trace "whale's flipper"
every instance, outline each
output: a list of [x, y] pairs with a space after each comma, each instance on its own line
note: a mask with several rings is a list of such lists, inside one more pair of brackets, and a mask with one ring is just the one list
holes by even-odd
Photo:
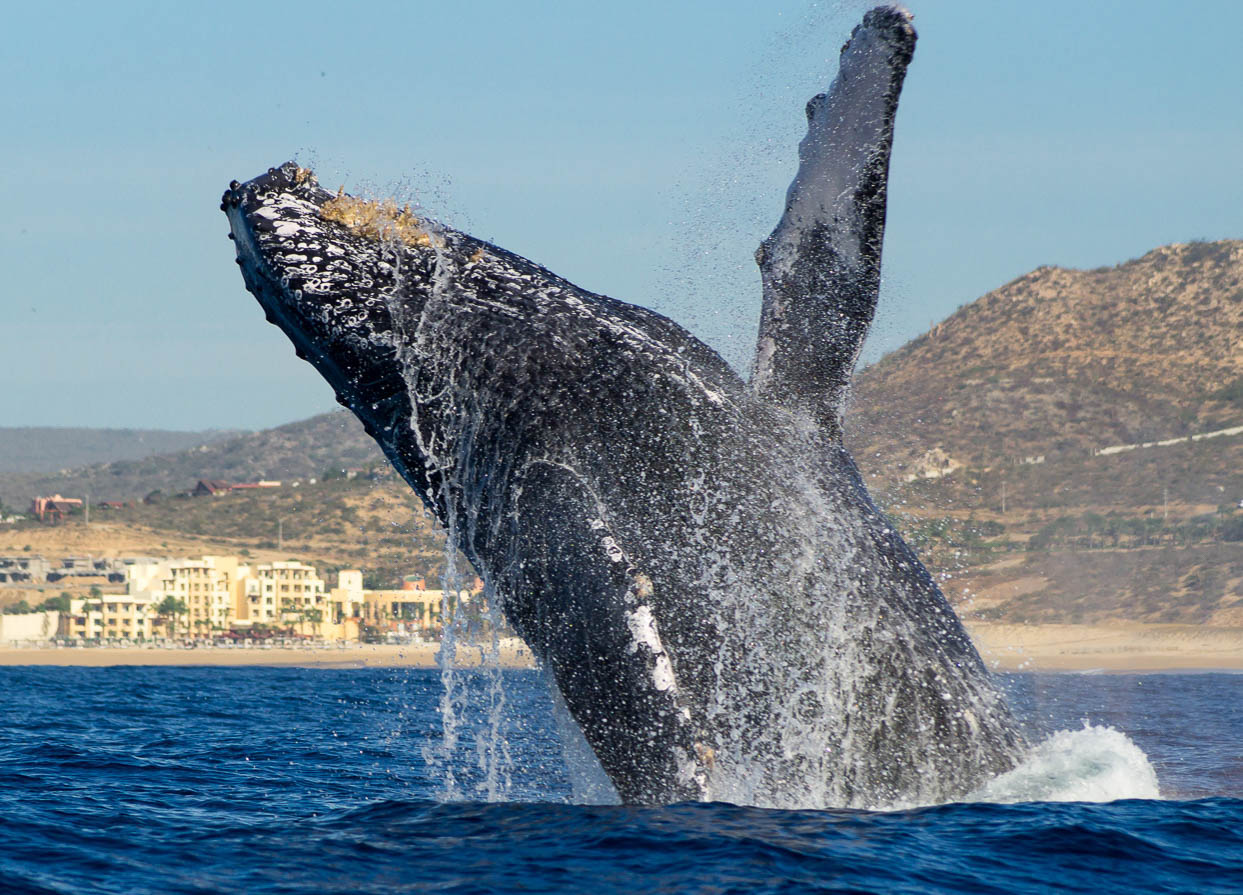
[[916, 38], [909, 13], [891, 6], [871, 10], [842, 49], [838, 74], [827, 94], [817, 95], [807, 105], [808, 133], [799, 146], [800, 167], [787, 195], [785, 211], [775, 230], [756, 251], [763, 279], [763, 311], [751, 386], [764, 398], [790, 409], [809, 413], [833, 439], [840, 437], [842, 411], [850, 376], [877, 304], [886, 206], [886, 185], [898, 98]]

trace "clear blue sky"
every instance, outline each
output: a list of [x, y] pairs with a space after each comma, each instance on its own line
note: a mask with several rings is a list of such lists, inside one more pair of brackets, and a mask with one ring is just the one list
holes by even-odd
[[[6, 11], [0, 155], [5, 200], [0, 241], [1, 425], [74, 425], [167, 428], [266, 427], [331, 408], [331, 393], [243, 289], [217, 203], [223, 187], [293, 157], [316, 168], [326, 186], [412, 198], [441, 220], [525, 254], [590, 289], [655, 308], [687, 325], [741, 367], [749, 361], [760, 292], [751, 252], [777, 219], [803, 127], [803, 104], [833, 77], [838, 49], [869, 3], [711, 2], [592, 4], [495, 2], [343, 4], [277, 2], [17, 4]], [[1167, 242], [1243, 236], [1243, 3], [928, 0], [910, 3], [921, 36], [900, 108], [892, 170], [882, 307], [865, 357], [876, 358], [985, 292], [1041, 264], [1093, 267], [1118, 263]]]

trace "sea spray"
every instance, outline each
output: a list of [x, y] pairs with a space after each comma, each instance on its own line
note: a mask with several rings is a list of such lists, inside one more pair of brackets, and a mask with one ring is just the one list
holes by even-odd
[[967, 801], [995, 802], [1058, 801], [1105, 802], [1123, 799], [1157, 799], [1161, 797], [1157, 776], [1145, 753], [1122, 732], [1110, 727], [1089, 725], [1086, 721], [1082, 729], [1057, 731], [1035, 746], [1016, 768], [989, 781], [969, 796]]
[[[402, 360], [412, 395], [413, 414], [408, 424], [425, 458], [431, 484], [430, 501], [439, 506], [446, 531], [444, 563], [441, 579], [443, 633], [437, 657], [443, 690], [439, 707], [442, 729], [441, 743], [423, 749], [426, 762], [443, 778], [443, 799], [454, 800], [469, 796], [489, 801], [505, 800], [512, 787], [512, 759], [508, 745], [505, 682], [500, 662], [500, 636], [505, 627], [496, 587], [485, 577], [482, 590], [471, 587], [475, 577], [465, 566], [457, 545], [474, 542], [480, 520], [481, 491], [471, 483], [478, 472], [474, 435], [485, 415], [459, 390], [454, 371], [463, 367], [425, 322], [452, 310], [459, 266], [447, 248], [446, 232], [431, 220], [423, 221], [436, 260], [431, 293], [413, 328], [399, 305], [389, 307], [394, 320], [407, 328]], [[483, 708], [484, 725], [470, 725], [479, 782], [469, 794], [459, 788], [455, 764], [470, 709]], [[483, 675], [482, 706], [473, 705], [465, 674]], [[426, 425], [417, 415], [428, 407], [437, 418], [434, 425]], [[463, 672], [462, 658], [477, 655], [476, 671]], [[437, 392], [427, 393], [429, 381]]]

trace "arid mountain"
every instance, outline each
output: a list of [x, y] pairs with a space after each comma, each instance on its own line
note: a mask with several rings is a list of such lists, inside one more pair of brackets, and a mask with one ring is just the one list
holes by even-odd
[[919, 461], [925, 451], [939, 447], [952, 461], [976, 468], [1028, 457], [1081, 454], [1106, 446], [1152, 441], [1243, 425], [1243, 241], [1172, 244], [1115, 267], [1084, 271], [1042, 267], [978, 299], [857, 376], [850, 438], [858, 457], [883, 456], [886, 470], [894, 473]]
[[1243, 241], [1170, 245], [1115, 267], [1084, 271], [1044, 267], [986, 295], [858, 375], [855, 402], [847, 425], [848, 441], [879, 500], [941, 578], [966, 615], [1015, 621], [1134, 621], [1236, 624], [1243, 619], [1243, 277]]
[[297, 479], [321, 475], [327, 470], [388, 464], [352, 414], [339, 410], [268, 430], [242, 435], [159, 456], [100, 463], [56, 474], [0, 474], [0, 500], [10, 506], [23, 510], [33, 495], [58, 492], [66, 496], [80, 496], [85, 492], [100, 500], [133, 500], [157, 489], [170, 493], [192, 489], [198, 479], [219, 479], [235, 482], [254, 481], [258, 479]]

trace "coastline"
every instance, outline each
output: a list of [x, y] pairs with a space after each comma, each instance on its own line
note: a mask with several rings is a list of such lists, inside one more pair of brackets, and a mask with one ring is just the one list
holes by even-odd
[[1069, 672], [1148, 673], [1188, 671], [1243, 671], [1243, 628], [1168, 624], [1147, 624], [1118, 622], [1089, 625], [1060, 624], [1032, 625], [967, 622], [967, 627], [989, 669], [1004, 672]]
[[[348, 668], [379, 667], [432, 669], [438, 667], [437, 656], [440, 645], [419, 643], [406, 645], [374, 644], [351, 644], [343, 647], [227, 648], [207, 646], [188, 648], [127, 647], [0, 647], [0, 666], [65, 666], [88, 667], [133, 666], [174, 666]], [[501, 646], [500, 667], [513, 669], [534, 668], [534, 659], [525, 647]], [[478, 648], [460, 647], [457, 656], [457, 667], [479, 667], [482, 658]]]
[[[1065, 672], [1148, 673], [1187, 671], [1243, 671], [1243, 627], [1215, 627], [1167, 624], [1107, 623], [1092, 625], [1029, 625], [968, 622], [968, 629], [989, 669], [1001, 672]], [[326, 668], [388, 667], [429, 669], [437, 667], [438, 643], [409, 645], [367, 644], [321, 647], [228, 648], [209, 646], [186, 648], [126, 647], [0, 647], [0, 666], [251, 666]], [[509, 642], [500, 649], [500, 665], [504, 668], [535, 668], [534, 657], [525, 646]], [[479, 647], [459, 647], [458, 666], [475, 668], [481, 664]]]

